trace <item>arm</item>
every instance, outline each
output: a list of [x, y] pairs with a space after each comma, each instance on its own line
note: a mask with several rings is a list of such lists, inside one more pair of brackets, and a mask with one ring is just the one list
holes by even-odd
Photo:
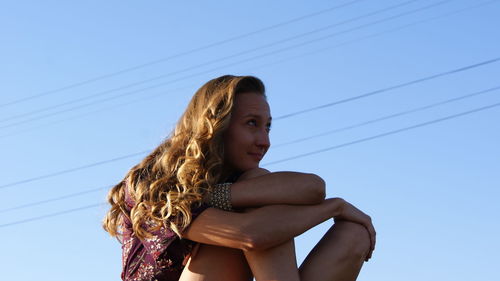
[[314, 174], [294, 172], [276, 172], [272, 173], [265, 169], [257, 168], [244, 173], [237, 182], [233, 183], [231, 187], [231, 203], [235, 208], [256, 207], [278, 204], [306, 205], [317, 204], [321, 203], [325, 198], [325, 183], [322, 178]]
[[330, 198], [317, 205], [306, 205], [302, 206], [294, 205], [272, 205], [250, 210], [244, 213], [236, 213], [223, 211], [213, 208], [209, 208], [200, 214], [191, 224], [189, 228], [185, 231], [184, 236], [189, 239], [197, 242], [219, 246], [235, 248], [243, 250], [257, 250], [266, 249], [283, 243], [290, 239], [299, 235], [311, 228], [341, 213], [344, 200], [339, 198]]
[[[188, 239], [202, 243], [245, 250], [259, 250], [279, 245], [332, 217], [337, 219], [355, 222], [365, 226], [370, 235], [371, 243], [371, 251], [373, 251], [376, 240], [376, 233], [372, 223], [371, 218], [341, 198], [329, 198], [316, 205], [270, 205], [258, 208], [245, 208], [245, 213], [238, 213], [228, 212], [213, 208], [209, 208], [200, 214], [198, 218], [191, 223], [186, 235]], [[261, 169], [249, 177], [258, 177], [269, 172], [268, 170]]]

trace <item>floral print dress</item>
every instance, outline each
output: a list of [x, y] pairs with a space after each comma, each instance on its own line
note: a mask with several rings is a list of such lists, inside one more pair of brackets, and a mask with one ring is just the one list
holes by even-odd
[[[127, 218], [124, 219], [122, 242], [122, 271], [121, 278], [125, 281], [175, 281], [179, 280], [181, 274], [191, 254], [191, 250], [199, 243], [186, 239], [181, 239], [169, 228], [163, 227], [158, 231], [152, 232], [153, 236], [147, 239], [140, 239], [135, 236], [132, 229], [132, 222]], [[200, 207], [192, 209], [192, 222], [202, 212], [210, 206], [202, 204]], [[125, 202], [129, 212], [134, 205], [133, 201], [128, 193], [128, 188], [125, 188]]]

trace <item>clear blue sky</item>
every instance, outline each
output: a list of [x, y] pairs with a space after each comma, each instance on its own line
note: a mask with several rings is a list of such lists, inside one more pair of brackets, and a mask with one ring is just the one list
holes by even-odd
[[[26, 208], [11, 209], [22, 205], [115, 184], [144, 154], [49, 177], [35, 178], [154, 148], [168, 134], [196, 89], [209, 79], [225, 74], [256, 75], [266, 83], [273, 117], [280, 116], [461, 68], [500, 57], [500, 1], [351, 1], [259, 1], [146, 1], [22, 1], [3, 2], [0, 6], [0, 90], [1, 196], [0, 219], [2, 280], [118, 280], [121, 269], [121, 249], [119, 243], [102, 230], [100, 222], [108, 207], [100, 206], [19, 224], [12, 223], [104, 202], [106, 189]], [[365, 264], [358, 281], [491, 280], [498, 275], [500, 192], [500, 106], [402, 132], [267, 166], [272, 171], [292, 170], [317, 173], [327, 181], [327, 197], [342, 197], [372, 216], [378, 235], [378, 243], [372, 259]], [[500, 86], [500, 65], [498, 61], [351, 101], [275, 121], [271, 134], [272, 146], [263, 164], [351, 142], [500, 102], [500, 89], [405, 115], [284, 146], [279, 144]], [[298, 265], [333, 222], [329, 220], [296, 238]], [[103, 79], [66, 88], [98, 77]], [[118, 73], [151, 62], [157, 63]], [[344, 4], [342, 8], [326, 10]]]

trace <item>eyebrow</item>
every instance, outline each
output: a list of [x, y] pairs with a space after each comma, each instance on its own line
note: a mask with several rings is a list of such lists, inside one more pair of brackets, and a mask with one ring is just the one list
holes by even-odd
[[[251, 117], [262, 118], [262, 116], [260, 115], [255, 114], [251, 113], [246, 115], [242, 118]], [[268, 117], [270, 118], [267, 120], [271, 121], [272, 119], [272, 117]]]

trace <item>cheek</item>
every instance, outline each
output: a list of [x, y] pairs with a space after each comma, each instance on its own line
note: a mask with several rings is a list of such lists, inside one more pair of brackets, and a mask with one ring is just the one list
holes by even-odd
[[228, 144], [232, 155], [240, 155], [246, 151], [246, 148], [244, 142], [241, 141], [241, 139], [235, 138], [233, 141]]
[[247, 153], [248, 148], [251, 144], [251, 136], [248, 135], [248, 133], [241, 131], [234, 131], [229, 134], [225, 140], [225, 147], [226, 157], [230, 159], [236, 158], [240, 158], [242, 155]]
[[240, 128], [236, 127], [237, 128], [234, 128], [229, 132], [228, 137], [226, 141], [231, 145], [236, 146], [241, 146], [245, 145], [250, 141], [251, 137], [250, 133], [246, 130], [244, 128]]
[[241, 153], [246, 152], [247, 148], [252, 145], [253, 141], [252, 135], [248, 132], [243, 131], [238, 134], [238, 135], [234, 137], [234, 146], [238, 149], [239, 149]]
[[225, 137], [224, 142], [225, 158], [230, 159], [234, 158], [238, 151], [239, 144], [238, 143], [237, 135], [233, 132], [231, 132]]

